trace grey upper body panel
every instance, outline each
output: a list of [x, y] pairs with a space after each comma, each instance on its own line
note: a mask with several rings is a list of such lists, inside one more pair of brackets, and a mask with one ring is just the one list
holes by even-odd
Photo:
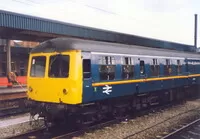
[[56, 38], [44, 42], [42, 43], [31, 51], [31, 53], [40, 53], [57, 52], [61, 52], [69, 50], [79, 50], [87, 52], [91, 52], [110, 53], [116, 53], [134, 55], [142, 55], [157, 56], [176, 57], [192, 58], [196, 58], [200, 59], [200, 54], [192, 52], [187, 52], [171, 50], [158, 48], [151, 48], [142, 46], [134, 45], [127, 45], [115, 43], [110, 43], [97, 41], [87, 40], [72, 38]]

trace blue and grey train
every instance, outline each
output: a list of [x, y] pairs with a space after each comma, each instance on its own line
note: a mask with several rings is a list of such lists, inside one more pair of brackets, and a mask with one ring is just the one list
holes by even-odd
[[100, 120], [109, 116], [117, 117], [125, 114], [131, 111], [135, 111], [159, 105], [167, 104], [178, 100], [182, 100], [190, 96], [196, 96], [198, 93], [198, 86], [200, 83], [200, 55], [195, 52], [183, 52], [174, 50], [170, 50], [158, 48], [153, 48], [141, 46], [120, 44], [96, 41], [71, 38], [56, 38], [42, 43], [31, 51], [29, 59], [28, 74], [28, 99], [32, 115], [37, 114], [44, 117], [49, 121], [53, 121], [59, 119], [64, 119], [68, 121], [72, 121], [86, 123], [91, 123]]

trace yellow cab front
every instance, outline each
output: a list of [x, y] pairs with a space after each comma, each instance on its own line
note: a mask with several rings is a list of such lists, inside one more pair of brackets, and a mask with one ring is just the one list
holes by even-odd
[[82, 69], [81, 52], [76, 50], [70, 50], [72, 51], [68, 51], [60, 53], [38, 53], [30, 54], [28, 72], [27, 79], [28, 77], [28, 99], [41, 102], [59, 103], [70, 104], [78, 104], [82, 102]]

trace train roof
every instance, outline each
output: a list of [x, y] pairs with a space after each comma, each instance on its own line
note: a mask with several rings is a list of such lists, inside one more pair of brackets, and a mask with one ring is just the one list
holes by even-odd
[[188, 52], [173, 50], [164, 49], [160, 48], [151, 48], [142, 46], [134, 45], [128, 45], [116, 43], [111, 43], [98, 41], [88, 40], [73, 38], [57, 38], [49, 40], [48, 40], [42, 43], [38, 46], [32, 49], [31, 53], [40, 53], [57, 52], [61, 52], [69, 50], [78, 50], [90, 52], [110, 53], [130, 54], [135, 55], [145, 55], [170, 56], [175, 57], [173, 56], [188, 57], [192, 57], [190, 58], [196, 57], [200, 58], [200, 56], [198, 53], [194, 52]]

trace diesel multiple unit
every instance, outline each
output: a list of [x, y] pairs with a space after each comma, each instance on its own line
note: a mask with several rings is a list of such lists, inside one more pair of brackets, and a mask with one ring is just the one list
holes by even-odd
[[193, 96], [197, 94], [200, 81], [200, 55], [194, 52], [183, 52], [158, 48], [152, 48], [140, 46], [111, 43], [71, 38], [56, 38], [42, 43], [31, 51], [29, 59], [28, 74], [28, 94], [29, 104], [33, 115], [37, 113], [48, 121], [75, 122], [87, 124], [106, 118], [110, 116], [117, 117], [125, 114], [131, 111], [135, 111], [184, 99], [186, 97]]

